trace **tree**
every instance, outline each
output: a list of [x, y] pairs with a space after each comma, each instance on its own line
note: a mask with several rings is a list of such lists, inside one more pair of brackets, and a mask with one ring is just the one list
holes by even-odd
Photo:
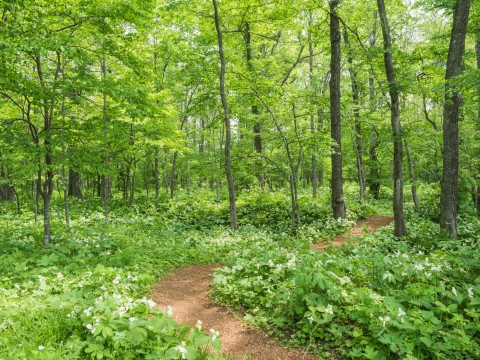
[[223, 43], [223, 36], [219, 16], [218, 5], [216, 0], [212, 0], [214, 8], [214, 18], [217, 34], [219, 58], [220, 58], [220, 95], [224, 112], [225, 134], [226, 135], [225, 142], [225, 169], [229, 196], [230, 218], [231, 228], [235, 230], [238, 226], [237, 219], [234, 184], [233, 179], [231, 165], [231, 130], [230, 111], [226, 95], [225, 82], [226, 64]]
[[340, 44], [341, 40], [340, 21], [336, 10], [341, 0], [331, 0], [329, 4], [330, 12], [330, 37], [331, 53], [330, 68], [331, 72], [330, 85], [330, 105], [331, 135], [332, 139], [335, 143], [333, 146], [331, 158], [332, 168], [331, 187], [333, 216], [337, 219], [346, 219], [346, 210], [343, 189], [342, 147], [341, 120], [341, 91], [340, 87], [341, 67], [341, 55]]
[[465, 42], [470, 6], [470, 0], [457, 0], [454, 14], [448, 54], [445, 81], [446, 79], [443, 118], [443, 166], [440, 205], [440, 228], [448, 234], [457, 239], [458, 174], [459, 162], [459, 144], [458, 133], [459, 111], [462, 104], [462, 100], [459, 92], [451, 83], [452, 79], [460, 74], [462, 67], [462, 59], [465, 48]]
[[381, 24], [384, 43], [384, 57], [385, 69], [387, 78], [390, 97], [391, 123], [393, 135], [394, 151], [394, 168], [393, 172], [394, 190], [393, 206], [395, 222], [395, 235], [399, 237], [407, 236], [403, 206], [403, 157], [402, 132], [400, 118], [400, 107], [399, 92], [396, 80], [393, 63], [392, 46], [390, 31], [387, 18], [384, 0], [377, 0], [378, 10]]

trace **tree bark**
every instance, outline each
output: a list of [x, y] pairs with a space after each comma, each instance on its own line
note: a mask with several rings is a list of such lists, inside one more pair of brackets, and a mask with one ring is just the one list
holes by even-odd
[[230, 110], [228, 104], [226, 95], [225, 82], [226, 63], [225, 58], [223, 44], [223, 36], [220, 24], [217, 1], [216, 0], [212, 0], [214, 8], [214, 17], [217, 34], [219, 56], [220, 60], [220, 95], [224, 112], [225, 134], [226, 135], [225, 142], [225, 169], [229, 194], [230, 214], [230, 219], [231, 227], [234, 231], [238, 226], [237, 221], [235, 194], [231, 165], [231, 133]]
[[82, 200], [83, 196], [81, 189], [80, 182], [80, 174], [79, 172], [75, 170], [70, 168], [69, 170], [68, 179], [68, 196], [72, 196]]
[[411, 182], [411, 186], [412, 198], [414, 203], [414, 207], [416, 212], [420, 212], [420, 207], [417, 192], [417, 190], [415, 168], [410, 152], [407, 141], [408, 140], [404, 139], [405, 149], [408, 163]]
[[[380, 166], [376, 150], [380, 143], [378, 131], [375, 125], [371, 125], [370, 143], [369, 152], [370, 167], [367, 181], [370, 193], [375, 200], [378, 200], [380, 196]], [[372, 114], [375, 109], [375, 83], [373, 70], [370, 70], [369, 79], [369, 92], [370, 110]], [[378, 16], [377, 12], [374, 12], [374, 22], [372, 31], [369, 38], [369, 45], [372, 49], [375, 45], [377, 37], [377, 20]]]
[[449, 81], [456, 76], [460, 74], [462, 66], [462, 59], [465, 48], [465, 42], [470, 6], [470, 0], [457, 0], [455, 10], [448, 54], [446, 72], [446, 79], [444, 109], [443, 114], [443, 167], [440, 206], [440, 227], [442, 230], [456, 239], [457, 235], [458, 176], [459, 158], [458, 126], [459, 118], [459, 110], [462, 104], [462, 100], [458, 91], [452, 87]]
[[393, 135], [394, 149], [394, 167], [393, 171], [394, 189], [393, 209], [394, 213], [395, 232], [395, 236], [402, 237], [407, 235], [403, 206], [403, 156], [402, 133], [400, 118], [399, 96], [399, 92], [394, 71], [391, 40], [384, 0], [377, 0], [378, 9], [380, 18], [384, 43], [384, 58], [386, 74], [389, 87], [391, 116], [391, 123]]
[[[254, 139], [253, 143], [255, 152], [261, 157], [263, 150], [262, 136], [261, 135], [262, 127], [257, 119], [260, 112], [257, 105], [251, 105], [251, 112], [255, 119], [255, 124], [253, 128], [254, 134]], [[245, 35], [244, 37], [246, 49], [246, 57], [248, 70], [253, 73], [254, 69], [252, 62], [251, 36], [250, 31], [250, 24], [247, 22], [245, 25]], [[265, 184], [265, 176], [262, 161], [255, 161], [254, 166], [257, 178], [259, 182], [262, 189], [264, 188]]]
[[[476, 175], [476, 180], [477, 184], [474, 190], [474, 202], [476, 209], [478, 218], [480, 218], [480, 168], [477, 166]], [[475, 37], [475, 46], [476, 56], [477, 70], [480, 70], [480, 32], [478, 32]], [[480, 103], [478, 106], [477, 121], [476, 126], [477, 134], [480, 134]], [[476, 138], [480, 144], [480, 138], [478, 135]]]
[[[315, 90], [313, 69], [313, 54], [314, 50], [313, 47], [313, 43], [311, 31], [311, 27], [313, 26], [313, 17], [314, 16], [310, 15], [309, 24], [308, 38], [309, 50], [309, 75], [310, 87], [313, 93]], [[316, 146], [316, 142], [314, 140], [314, 147], [312, 152], [311, 163], [312, 170], [311, 171], [312, 193], [312, 197], [315, 198], [317, 197], [318, 180], [317, 169]], [[318, 113], [318, 108], [316, 112], [312, 108], [310, 116], [310, 126], [312, 135], [314, 134], [316, 129], [315, 118], [315, 113]]]
[[[103, 121], [103, 133], [105, 150], [104, 161], [105, 167], [104, 174], [102, 180], [102, 195], [104, 203], [104, 215], [105, 221], [109, 222], [109, 208], [111, 188], [110, 175], [110, 158], [109, 151], [108, 134], [108, 130], [109, 120], [107, 110], [107, 95], [104, 89], [103, 96], [103, 103], [102, 107]], [[106, 81], [107, 71], [105, 58], [103, 59], [101, 65], [102, 80], [105, 84]]]
[[333, 147], [331, 158], [332, 168], [331, 187], [333, 216], [337, 219], [346, 219], [346, 210], [343, 189], [343, 179], [341, 129], [341, 92], [340, 88], [341, 62], [341, 54], [340, 43], [341, 39], [340, 24], [336, 9], [341, 0], [331, 0], [329, 4], [330, 8], [330, 30], [331, 58], [330, 67], [331, 71], [330, 86], [330, 99], [331, 137], [335, 144]]
[[361, 200], [364, 200], [366, 188], [365, 173], [363, 159], [362, 132], [360, 113], [360, 107], [359, 90], [356, 71], [353, 64], [353, 57], [348, 36], [348, 32], [344, 28], [344, 38], [348, 53], [347, 60], [349, 64], [349, 71], [351, 82], [353, 105], [353, 109], [355, 133], [355, 148], [357, 171], [357, 175], [359, 186], [359, 195]]

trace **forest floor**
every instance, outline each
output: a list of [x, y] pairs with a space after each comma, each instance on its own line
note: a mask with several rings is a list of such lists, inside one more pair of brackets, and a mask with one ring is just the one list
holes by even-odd
[[[202, 320], [204, 329], [214, 329], [220, 332], [222, 343], [223, 354], [234, 360], [313, 360], [318, 358], [299, 349], [289, 349], [282, 347], [270, 336], [264, 332], [248, 325], [241, 319], [241, 315], [236, 313], [225, 307], [218, 305], [208, 294], [210, 287], [210, 276], [215, 269], [222, 266], [221, 264], [207, 264], [205, 265], [194, 265], [174, 271], [168, 275], [153, 288], [152, 297], [161, 309], [171, 305], [174, 312], [173, 316], [181, 323], [185, 323], [192, 327], [196, 325], [197, 320]], [[318, 251], [324, 251], [325, 247], [332, 245], [341, 245], [349, 238], [361, 236], [367, 231], [374, 231], [379, 227], [388, 225], [393, 221], [393, 217], [381, 216], [377, 215], [367, 220], [359, 221], [353, 229], [348, 234], [337, 237], [329, 241], [313, 245]]]

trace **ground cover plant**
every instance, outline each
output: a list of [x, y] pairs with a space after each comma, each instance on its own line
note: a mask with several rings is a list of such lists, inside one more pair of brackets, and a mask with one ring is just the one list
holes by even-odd
[[288, 343], [308, 347], [324, 358], [411, 359], [474, 359], [480, 357], [480, 261], [479, 257], [480, 223], [473, 217], [464, 220], [460, 226], [461, 240], [453, 241], [440, 235], [434, 224], [423, 218], [415, 217], [408, 222], [412, 232], [404, 242], [392, 237], [392, 229], [386, 229], [377, 234], [367, 234], [357, 246], [345, 246], [322, 253], [314, 251], [295, 251], [273, 243], [259, 251], [245, 251], [239, 254], [234, 265], [218, 270], [213, 277], [215, 297], [221, 302], [240, 309], [246, 313], [247, 320], [272, 332], [289, 338]]
[[2, 246], [0, 254], [1, 287], [0, 314], [0, 359], [109, 359], [190, 359], [208, 357], [203, 349], [207, 346], [220, 350], [220, 340], [214, 338], [202, 329], [190, 328], [177, 323], [171, 313], [171, 309], [156, 309], [154, 303], [147, 298], [149, 290], [156, 279], [171, 268], [209, 260], [208, 254], [181, 245], [178, 235], [155, 214], [139, 214], [135, 208], [128, 210], [119, 208], [107, 225], [103, 219], [103, 214], [94, 210], [81, 209], [71, 220], [72, 229], [66, 230], [59, 221], [54, 222], [55, 236], [51, 246], [44, 248], [40, 244], [41, 225], [33, 222], [31, 213], [25, 213], [21, 216], [3, 214], [1, 230]]

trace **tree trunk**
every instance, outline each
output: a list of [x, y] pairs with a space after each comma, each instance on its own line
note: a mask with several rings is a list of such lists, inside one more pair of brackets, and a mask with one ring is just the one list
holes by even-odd
[[[14, 187], [8, 184], [0, 184], [0, 200], [11, 202], [15, 202], [15, 194]], [[4, 170], [3, 166], [0, 166], [0, 179], [7, 179], [6, 173]], [[0, 156], [1, 158], [1, 153]]]
[[364, 200], [366, 188], [365, 173], [363, 161], [362, 133], [362, 129], [360, 115], [360, 109], [359, 90], [356, 71], [353, 64], [353, 58], [348, 36], [348, 32], [344, 28], [344, 38], [348, 53], [349, 72], [351, 81], [353, 104], [353, 112], [355, 124], [355, 149], [357, 169], [357, 174], [359, 186], [359, 195], [361, 200]]
[[332, 191], [332, 203], [333, 215], [335, 219], [346, 219], [346, 210], [343, 192], [343, 177], [341, 141], [341, 100], [340, 79], [341, 71], [340, 67], [341, 63], [341, 53], [340, 46], [341, 36], [338, 16], [336, 10], [340, 0], [331, 0], [329, 5], [330, 7], [330, 30], [331, 58], [330, 67], [331, 71], [330, 86], [331, 135], [334, 144], [331, 155], [332, 171], [331, 185]]
[[408, 144], [406, 139], [404, 139], [405, 149], [409, 166], [409, 170], [411, 181], [411, 187], [412, 197], [414, 204], [415, 210], [417, 213], [420, 212], [419, 199], [418, 201], [417, 188], [416, 182], [415, 167], [409, 149]]
[[81, 189], [80, 182], [80, 173], [77, 171], [70, 168], [69, 170], [68, 179], [68, 196], [72, 196], [82, 200], [83, 196]]
[[212, 0], [214, 8], [215, 25], [217, 32], [218, 48], [220, 60], [220, 94], [224, 112], [225, 134], [226, 135], [225, 142], [225, 169], [229, 195], [231, 229], [235, 229], [238, 227], [237, 220], [234, 185], [231, 166], [231, 133], [230, 112], [226, 96], [225, 81], [226, 64], [223, 45], [223, 36], [220, 24], [217, 2], [216, 0]]
[[[257, 119], [260, 112], [257, 105], [252, 105], [251, 112], [255, 119], [255, 124], [253, 128], [254, 134], [254, 139], [253, 143], [255, 152], [260, 156], [261, 156], [263, 152], [263, 148], [261, 132], [262, 128], [260, 124]], [[245, 34], [244, 38], [246, 47], [246, 57], [248, 70], [253, 73], [254, 69], [252, 62], [251, 38], [250, 29], [250, 24], [247, 22], [245, 25]], [[265, 184], [265, 179], [263, 165], [261, 160], [257, 161], [257, 159], [254, 163], [254, 167], [256, 174], [258, 180], [262, 189], [264, 188]]]
[[407, 235], [403, 206], [403, 155], [402, 134], [400, 118], [399, 95], [393, 64], [392, 47], [384, 0], [377, 0], [377, 2], [384, 42], [384, 58], [386, 74], [389, 87], [391, 115], [391, 123], [393, 135], [394, 149], [394, 172], [393, 176], [394, 184], [394, 192], [393, 207], [395, 223], [395, 236], [402, 237]]
[[[313, 25], [313, 17], [314, 16], [310, 15], [309, 24], [308, 38], [309, 48], [309, 77], [310, 87], [313, 93], [315, 90], [314, 78], [313, 69], [313, 53], [314, 51], [313, 46], [313, 42], [312, 38], [311, 29]], [[311, 167], [312, 197], [315, 198], [317, 197], [318, 180], [317, 170], [316, 147], [316, 143], [314, 140], [313, 144], [313, 148], [311, 160]], [[315, 118], [315, 113], [318, 113], [318, 109], [314, 108], [315, 109], [311, 109], [310, 120], [310, 126], [312, 135], [314, 134], [316, 129]]]
[[445, 96], [443, 118], [443, 167], [440, 206], [440, 228], [455, 239], [457, 238], [458, 173], [459, 161], [459, 153], [458, 132], [459, 110], [462, 104], [462, 100], [459, 93], [452, 86], [449, 81], [461, 73], [462, 59], [465, 48], [465, 42], [470, 6], [470, 0], [457, 0], [455, 10], [446, 70], [446, 77]]
[[[480, 218], [480, 168], [477, 166], [476, 175], [476, 181], [477, 185], [475, 186], [474, 193], [474, 202], [476, 209], [478, 218]], [[480, 32], [477, 32], [475, 39], [475, 48], [476, 54], [477, 70], [480, 70]], [[480, 103], [478, 106], [477, 121], [476, 126], [477, 134], [480, 134]], [[477, 143], [480, 143], [480, 139], [477, 135]]]
[[[109, 153], [108, 132], [108, 127], [109, 121], [107, 111], [107, 95], [105, 91], [103, 94], [103, 104], [102, 108], [103, 116], [103, 132], [105, 151], [104, 162], [105, 166], [104, 173], [102, 180], [102, 193], [104, 204], [104, 215], [105, 221], [109, 222], [109, 208], [111, 188], [110, 177], [110, 157]], [[102, 78], [103, 81], [106, 82], [107, 71], [105, 58], [103, 59], [101, 64]]]
[[[377, 154], [376, 149], [380, 144], [378, 131], [374, 125], [372, 125], [371, 129], [369, 153], [370, 166], [368, 180], [367, 180], [370, 192], [375, 200], [379, 200], [380, 192], [380, 166]], [[369, 79], [369, 90], [370, 110], [372, 113], [375, 109], [375, 84], [373, 70], [370, 70]], [[372, 31], [369, 38], [369, 46], [373, 48], [376, 42], [377, 20], [377, 11], [374, 14], [374, 22]]]
[[158, 200], [159, 194], [159, 182], [160, 184], [159, 177], [159, 162], [158, 149], [155, 149], [154, 169], [155, 181], [155, 198], [157, 198]]

